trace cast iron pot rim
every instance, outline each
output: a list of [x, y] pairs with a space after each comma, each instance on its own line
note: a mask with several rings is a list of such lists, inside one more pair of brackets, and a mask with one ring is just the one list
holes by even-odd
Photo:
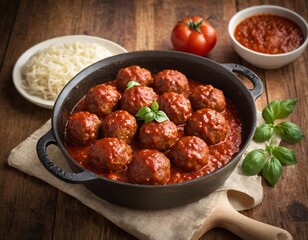
[[[109, 64], [127, 60], [128, 55], [130, 60], [132, 55], [138, 59], [155, 55], [156, 56], [165, 56], [179, 58], [187, 60], [190, 59], [201, 64], [207, 62], [214, 65], [221, 72], [228, 75], [236, 77], [234, 74], [221, 64], [207, 58], [205, 58], [191, 54], [182, 52], [167, 50], [145, 50], [143, 51], [137, 51], [120, 54], [103, 59], [89, 66], [73, 77], [61, 91], [55, 103], [53, 110], [51, 122], [52, 127], [52, 131], [58, 146], [67, 159], [83, 171], [89, 172], [93, 174], [98, 178], [93, 181], [99, 180], [110, 182], [112, 184], [119, 184], [127, 187], [140, 188], [178, 188], [179, 186], [190, 185], [203, 180], [215, 178], [218, 175], [223, 174], [224, 170], [238, 163], [241, 157], [253, 138], [254, 131], [256, 126], [256, 107], [253, 108], [253, 120], [252, 126], [246, 140], [242, 145], [239, 151], [233, 156], [229, 162], [212, 172], [199, 177], [188, 180], [182, 182], [162, 185], [151, 185], [130, 183], [109, 179], [99, 175], [85, 168], [73, 159], [64, 146], [63, 141], [55, 129], [57, 129], [56, 124], [61, 107], [68, 93], [72, 91], [76, 85], [86, 77], [103, 67], [109, 66]], [[239, 79], [238, 84], [242, 85], [243, 89], [247, 89], [245, 85]], [[250, 100], [254, 102], [252, 95], [249, 93]], [[87, 180], [92, 181], [94, 180]]]

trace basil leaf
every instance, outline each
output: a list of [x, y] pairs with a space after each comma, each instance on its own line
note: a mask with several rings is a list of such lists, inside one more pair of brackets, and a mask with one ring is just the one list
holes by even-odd
[[249, 176], [258, 174], [262, 169], [265, 163], [265, 151], [262, 149], [255, 149], [257, 150], [253, 150], [247, 154], [242, 163], [242, 165], [241, 167], [244, 174]]
[[285, 147], [279, 146], [275, 146], [273, 147], [271, 152], [274, 157], [279, 160], [282, 165], [291, 165], [296, 163], [297, 162], [294, 149], [293, 151]]
[[151, 107], [152, 111], [157, 112], [159, 108], [159, 106], [156, 100], [155, 99], [151, 105]]
[[280, 106], [279, 112], [276, 113], [276, 119], [282, 119], [288, 117], [293, 111], [298, 101], [297, 99], [288, 99], [286, 100], [280, 100], [279, 103], [279, 108]]
[[127, 86], [126, 90], [134, 86], [140, 86], [141, 84], [135, 81], [129, 81], [127, 85]]
[[269, 124], [263, 124], [258, 127], [257, 127], [255, 132], [254, 135], [253, 139], [257, 142], [263, 142], [269, 140], [272, 136], [274, 129], [273, 125]]
[[155, 120], [160, 123], [161, 122], [168, 120], [169, 122], [169, 119], [167, 115], [163, 111], [159, 110], [159, 106], [157, 102], [158, 101], [154, 101], [151, 106], [151, 108], [147, 107], [144, 107], [140, 108], [135, 116], [140, 118], [140, 119], [145, 121], [145, 123]]
[[288, 99], [286, 100], [275, 100], [271, 102], [264, 108], [262, 112], [262, 116], [266, 123], [270, 124], [274, 124], [274, 121], [277, 119], [281, 119], [285, 118], [290, 115], [293, 111], [298, 100], [296, 99]]
[[146, 113], [144, 117], [144, 119], [145, 123], [153, 121], [155, 117], [155, 113], [151, 111], [151, 112]]
[[285, 141], [289, 143], [293, 144], [297, 143], [304, 138], [304, 135], [300, 128], [295, 124], [291, 122], [286, 121], [278, 124], [274, 127], [275, 134], [276, 133]]
[[140, 108], [135, 116], [138, 117], [140, 117], [143, 121], [144, 119], [146, 114], [152, 111], [149, 107], [144, 107]]
[[282, 173], [282, 166], [279, 160], [274, 157], [270, 157], [263, 167], [262, 174], [264, 178], [273, 188], [275, 184], [276, 184]]
[[275, 114], [276, 110], [274, 109], [278, 109], [278, 101], [277, 100], [270, 102], [262, 111], [262, 116], [266, 123], [269, 124], [274, 124], [275, 118]]
[[155, 120], [160, 123], [161, 122], [165, 122], [163, 121], [169, 120], [169, 119], [165, 113], [166, 112], [164, 112], [160, 110], [160, 111], [157, 112], [154, 117]]

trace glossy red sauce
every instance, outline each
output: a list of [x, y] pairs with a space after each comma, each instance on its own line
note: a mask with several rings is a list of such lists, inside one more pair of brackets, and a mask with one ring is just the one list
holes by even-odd
[[279, 54], [289, 52], [294, 50], [300, 46], [304, 41], [303, 33], [297, 24], [288, 19], [284, 17], [274, 15], [266, 14], [260, 14], [245, 19], [236, 26], [235, 30], [234, 35], [237, 41], [244, 46], [252, 50], [263, 53], [270, 54]]
[[[212, 172], [228, 163], [239, 150], [242, 142], [242, 125], [239, 114], [234, 104], [226, 98], [227, 102], [226, 110], [222, 113], [228, 123], [228, 132], [225, 141], [218, 144], [209, 146], [209, 156], [210, 154], [209, 164], [196, 172], [188, 173], [174, 166], [171, 167], [171, 176], [167, 184], [178, 183], [200, 177]], [[75, 161], [76, 161], [85, 168], [97, 174], [107, 178], [129, 183], [130, 181], [127, 175], [127, 170], [115, 172], [110, 172], [95, 168], [87, 159], [90, 146], [73, 146], [66, 142], [65, 143], [66, 149]], [[85, 110], [83, 98], [76, 106], [73, 111], [80, 111]], [[179, 137], [185, 135], [184, 129], [185, 125], [178, 125]], [[141, 149], [136, 140], [131, 145], [134, 151]], [[190, 81], [190, 90], [201, 83]], [[168, 156], [168, 152], [164, 154]]]

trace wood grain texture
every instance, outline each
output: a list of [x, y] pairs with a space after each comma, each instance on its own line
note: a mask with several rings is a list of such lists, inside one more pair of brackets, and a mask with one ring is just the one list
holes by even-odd
[[[210, 21], [218, 31], [218, 43], [207, 57], [220, 63], [239, 63], [253, 70], [262, 80], [265, 88], [263, 94], [256, 102], [257, 109], [261, 109], [270, 101], [277, 99], [295, 98], [299, 100], [295, 110], [290, 119], [301, 127], [306, 136], [308, 132], [308, 50], [292, 63], [280, 69], [274, 70], [265, 70], [254, 67], [240, 58], [233, 50], [227, 31], [228, 21], [236, 12], [247, 7], [262, 4], [273, 4], [290, 8], [308, 19], [308, 3], [304, 0], [283, 1], [277, 0], [194, 0], [190, 1], [180, 0], [116, 0], [112, 1], [104, 0], [50, 0], [46, 1], [34, 0], [1, 0], [0, 5], [0, 33], [1, 37], [0, 50], [0, 133], [2, 137], [0, 152], [0, 239], [117, 239], [131, 240], [136, 239], [75, 199], [36, 179], [7, 166], [7, 157], [12, 149], [50, 118], [52, 111], [38, 107], [24, 100], [14, 88], [11, 77], [14, 64], [22, 53], [35, 44], [47, 39], [64, 35], [85, 34], [105, 38], [118, 43], [130, 51], [154, 49], [172, 50], [170, 36], [173, 26], [183, 17], [190, 15], [212, 16]], [[284, 167], [282, 176], [275, 188], [271, 188], [264, 181], [264, 199], [260, 205], [242, 213], [250, 218], [283, 228], [290, 232], [295, 239], [308, 239], [308, 176], [307, 137], [302, 142], [295, 145], [282, 144], [295, 150], [297, 155], [298, 163], [292, 166]], [[216, 228], [206, 233], [201, 239], [240, 239], [227, 230]], [[249, 83], [242, 78], [249, 88]]]

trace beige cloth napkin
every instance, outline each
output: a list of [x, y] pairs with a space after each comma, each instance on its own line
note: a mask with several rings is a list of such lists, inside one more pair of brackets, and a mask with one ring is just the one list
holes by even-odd
[[[39, 160], [36, 153], [36, 144], [39, 138], [45, 134], [51, 127], [50, 120], [38, 130], [12, 150], [8, 160], [9, 165], [14, 167], [30, 175], [38, 178], [81, 201], [82, 203], [96, 211], [126, 231], [140, 239], [164, 240], [173, 239], [184, 240], [191, 239], [208, 217], [215, 205], [219, 196], [219, 191], [232, 191], [232, 199], [229, 199], [234, 208], [238, 210], [242, 210], [254, 207], [262, 201], [263, 191], [261, 183], [261, 178], [257, 176], [248, 177], [241, 174], [240, 163], [228, 179], [217, 191], [202, 199], [194, 203], [172, 209], [155, 211], [136, 210], [117, 206], [103, 200], [95, 195], [82, 185], [66, 183], [56, 178], [45, 169]], [[70, 169], [64, 157], [56, 146], [50, 145], [47, 150], [50, 158], [57, 164], [64, 169]], [[247, 151], [264, 146], [252, 142]], [[258, 113], [258, 122], [261, 121], [260, 113]]]

